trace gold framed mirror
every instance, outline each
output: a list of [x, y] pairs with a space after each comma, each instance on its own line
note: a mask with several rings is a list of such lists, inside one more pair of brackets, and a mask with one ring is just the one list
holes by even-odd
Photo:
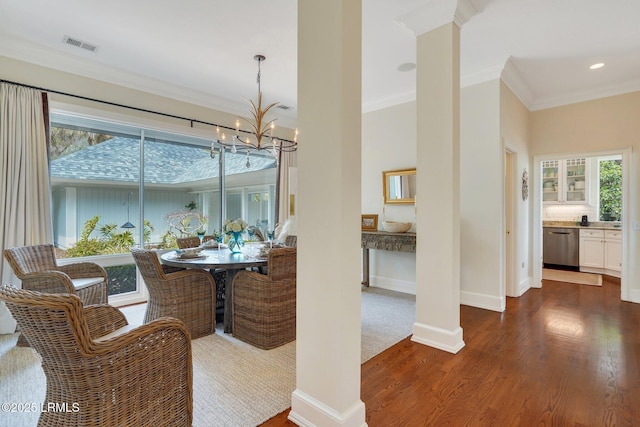
[[383, 182], [384, 204], [415, 204], [416, 186], [416, 168], [410, 169], [387, 171], [383, 171]]

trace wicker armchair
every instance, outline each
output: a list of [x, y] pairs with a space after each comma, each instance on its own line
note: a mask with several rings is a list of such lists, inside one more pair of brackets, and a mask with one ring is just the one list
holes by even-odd
[[[22, 282], [22, 289], [48, 293], [65, 293], [76, 294], [85, 305], [98, 304], [106, 304], [108, 300], [107, 283], [107, 273], [102, 267], [95, 263], [89, 262], [82, 262], [64, 265], [57, 265], [54, 248], [50, 243], [41, 245], [17, 247], [5, 249], [4, 254], [15, 274]], [[17, 346], [30, 346], [25, 337], [21, 335], [17, 341]]]
[[297, 235], [288, 235], [285, 240], [285, 246], [290, 247], [297, 247]]
[[233, 282], [233, 336], [262, 349], [271, 349], [295, 340], [296, 336], [296, 268], [297, 248], [274, 248], [268, 254], [268, 276], [247, 270], [237, 273]]
[[[6, 285], [0, 287], [0, 295], [34, 349], [40, 354], [47, 383], [44, 408], [65, 406], [63, 410], [41, 411], [38, 426], [192, 426], [192, 375], [191, 348], [188, 331], [179, 320], [166, 318], [129, 330], [117, 330], [126, 321], [120, 311], [108, 305], [84, 307], [77, 296], [68, 294], [48, 294], [19, 289]], [[101, 326], [96, 330], [91, 327], [97, 319]], [[112, 334], [96, 338], [113, 330]], [[107, 319], [112, 319], [111, 325], [107, 326]]]
[[[211, 270], [210, 272], [214, 279], [216, 286], [216, 310], [218, 320], [223, 320], [224, 311], [225, 295], [226, 271], [224, 270]], [[200, 241], [198, 237], [176, 238], [178, 248], [181, 249], [194, 248], [200, 246]], [[163, 265], [165, 273], [178, 271], [182, 269]], [[203, 238], [203, 243], [210, 240], [215, 240], [215, 237], [210, 235], [205, 235]]]
[[247, 227], [247, 230], [253, 233], [254, 238], [258, 241], [265, 241], [264, 236], [261, 231], [257, 226], [251, 226]]
[[149, 297], [144, 322], [147, 323], [158, 318], [166, 316], [178, 318], [185, 323], [193, 339], [215, 333], [215, 283], [212, 277], [207, 271], [195, 269], [188, 269], [166, 274], [155, 251], [132, 248], [131, 252], [149, 292]]
[[107, 303], [107, 273], [102, 267], [95, 263], [89, 262], [83, 262], [64, 265], [58, 265], [55, 257], [54, 246], [49, 244], [31, 246], [15, 247], [4, 250], [4, 255], [10, 264], [15, 274], [22, 282], [22, 288], [35, 291], [49, 293], [67, 293], [76, 294], [85, 305]]
[[200, 241], [199, 237], [195, 237], [191, 237], [177, 238], [176, 241], [177, 244], [179, 249], [195, 248], [196, 247], [200, 246]]

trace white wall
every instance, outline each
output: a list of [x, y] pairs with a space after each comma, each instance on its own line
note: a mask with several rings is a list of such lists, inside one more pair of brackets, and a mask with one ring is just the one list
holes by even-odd
[[[414, 101], [380, 110], [363, 114], [362, 121], [362, 214], [379, 214], [379, 226], [383, 219], [415, 223], [415, 205], [383, 205], [382, 171], [412, 168], [416, 166], [416, 105]], [[372, 285], [415, 294], [415, 253], [399, 253], [386, 251], [370, 250], [370, 276]], [[419, 198], [420, 189], [416, 191]]]
[[[68, 93], [115, 103], [213, 123], [234, 128], [237, 116], [205, 106], [180, 101], [73, 74], [36, 65], [0, 55], [0, 78], [10, 81]], [[161, 116], [57, 94], [49, 93], [50, 107], [70, 107], [71, 111], [91, 115], [97, 112], [102, 117], [108, 117], [113, 120], [147, 126], [151, 128], [184, 133], [188, 135], [211, 137], [215, 136], [215, 130], [212, 126], [196, 123], [192, 124], [188, 121]], [[292, 140], [295, 131], [278, 125], [276, 131], [278, 137]]]
[[[516, 175], [520, 177], [525, 168], [531, 173], [528, 146], [528, 111], [506, 86], [497, 80], [461, 89], [461, 131], [460, 135], [461, 199], [461, 301], [465, 304], [500, 311], [504, 309], [506, 289], [504, 279], [504, 201], [503, 182], [505, 145], [517, 154]], [[415, 102], [410, 102], [363, 115], [362, 192], [362, 213], [373, 213], [390, 220], [415, 221], [414, 206], [386, 206], [383, 212], [382, 171], [415, 166]], [[371, 285], [415, 293], [415, 254], [380, 251], [370, 251], [371, 263]], [[520, 295], [529, 287], [531, 272], [530, 235], [530, 203], [519, 198], [516, 202], [515, 247], [514, 268], [517, 272], [516, 280]], [[514, 184], [519, 190], [521, 184], [519, 180]]]
[[539, 111], [531, 112], [531, 156], [577, 153], [595, 153], [603, 151], [615, 151], [630, 147], [632, 151], [629, 168], [622, 172], [629, 173], [629, 197], [627, 201], [629, 216], [623, 219], [623, 234], [629, 237], [623, 245], [626, 249], [628, 262], [623, 262], [623, 277], [627, 274], [629, 294], [622, 297], [640, 303], [640, 265], [637, 261], [640, 257], [640, 154], [640, 121], [637, 116], [640, 109], [640, 92], [631, 93]]
[[504, 296], [502, 243], [503, 211], [503, 152], [500, 139], [500, 124], [499, 79], [461, 89], [460, 173], [461, 267], [461, 303], [499, 311], [504, 310], [505, 302]]
[[[530, 113], [524, 105], [505, 84], [501, 82], [500, 87], [500, 133], [504, 146], [515, 152], [517, 157], [516, 174], [514, 185], [518, 189], [516, 198], [515, 217], [515, 224], [513, 224], [516, 250], [515, 268], [517, 272], [516, 279], [518, 290], [514, 295], [508, 293], [509, 296], [518, 296], [525, 292], [531, 285], [532, 269], [532, 251], [531, 246], [532, 226], [531, 222], [533, 201], [532, 187], [533, 169], [532, 155], [530, 149]], [[522, 176], [526, 168], [529, 179], [529, 196], [527, 200], [522, 200], [521, 194]]]

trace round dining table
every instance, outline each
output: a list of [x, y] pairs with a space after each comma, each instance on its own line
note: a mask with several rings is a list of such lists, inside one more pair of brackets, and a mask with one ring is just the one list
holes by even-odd
[[267, 258], [258, 258], [257, 256], [260, 252], [260, 248], [256, 245], [252, 248], [250, 244], [247, 244], [240, 253], [233, 253], [227, 248], [203, 248], [199, 256], [190, 258], [182, 257], [175, 251], [166, 252], [160, 256], [161, 262], [172, 267], [187, 268], [208, 269], [212, 271], [222, 270], [226, 270], [224, 317], [223, 321], [225, 333], [232, 333], [233, 329], [232, 319], [233, 301], [233, 294], [232, 285], [234, 277], [238, 271], [253, 267], [261, 267], [269, 265]]

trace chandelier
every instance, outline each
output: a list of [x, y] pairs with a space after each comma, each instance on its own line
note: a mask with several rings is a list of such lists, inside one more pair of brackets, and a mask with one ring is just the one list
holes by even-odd
[[[262, 103], [261, 78], [261, 63], [266, 60], [265, 55], [257, 54], [253, 57], [258, 63], [257, 83], [258, 89], [257, 103], [247, 98], [247, 101], [250, 105], [251, 118], [241, 118], [241, 119], [249, 125], [250, 131], [240, 129], [241, 122], [239, 117], [235, 123], [235, 132], [228, 141], [225, 133], [220, 133], [220, 126], [216, 126], [216, 140], [211, 143], [211, 157], [213, 158], [218, 151], [214, 146], [214, 142], [217, 142], [223, 149], [228, 150], [232, 153], [246, 151], [247, 157], [246, 167], [250, 167], [249, 155], [251, 152], [268, 151], [278, 162], [278, 156], [279, 152], [292, 152], [297, 150], [297, 138], [298, 132], [296, 129], [293, 141], [274, 137], [275, 124], [276, 118], [269, 120], [266, 116], [272, 108], [276, 107], [279, 103], [275, 102], [263, 108]], [[247, 135], [241, 137], [241, 133]]]

